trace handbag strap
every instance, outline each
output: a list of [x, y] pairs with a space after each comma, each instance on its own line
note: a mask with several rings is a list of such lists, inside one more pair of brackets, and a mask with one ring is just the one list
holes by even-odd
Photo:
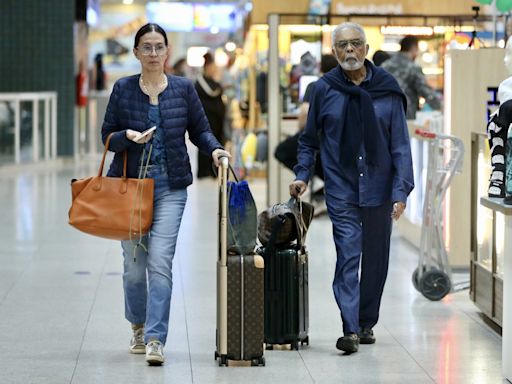
[[[302, 207], [302, 203], [301, 199], [297, 197], [298, 198], [291, 197], [287, 204], [292, 210], [294, 214], [295, 221], [297, 232], [297, 247], [302, 250], [303, 246], [303, 241], [305, 237], [306, 231], [306, 226], [303, 215]], [[298, 207], [298, 215], [296, 210], [294, 207], [296, 204]]]
[[[109, 148], [110, 142], [111, 137], [115, 134], [115, 132], [111, 132], [108, 136], [105, 142], [105, 146], [103, 154], [98, 173], [98, 177], [101, 177], [103, 173], [104, 165], [107, 153]], [[127, 164], [127, 152], [126, 149], [123, 153], [123, 173], [122, 178], [126, 180]]]
[[[140, 182], [137, 185], [135, 201], [130, 214], [129, 237], [130, 242], [133, 241], [132, 237], [133, 219], [135, 215], [136, 202], [139, 200], [142, 202], [144, 194], [144, 183]], [[147, 160], [144, 166], [144, 159], [146, 151], [145, 145], [143, 148], [143, 152], [141, 158], [141, 164], [139, 168], [139, 174], [138, 179], [140, 180], [146, 178], [148, 168], [151, 157], [152, 149], [153, 145], [151, 144], [148, 153]], [[136, 250], [139, 246], [143, 248], [147, 254], [148, 250], [147, 248], [142, 242], [142, 204], [139, 204], [138, 215], [139, 213], [139, 239], [136, 245], [134, 246], [133, 251], [134, 263], [136, 260]], [[125, 168], [126, 166], [126, 160], [125, 162]], [[139, 190], [140, 192], [140, 198], [139, 195]]]
[[[239, 182], [239, 179], [236, 174], [230, 163], [228, 161], [228, 166], [229, 170], [233, 176], [234, 180], [237, 182]], [[218, 173], [216, 168], [213, 162], [212, 164], [212, 170], [215, 176], [217, 177]], [[228, 180], [229, 178], [229, 171], [228, 173]]]

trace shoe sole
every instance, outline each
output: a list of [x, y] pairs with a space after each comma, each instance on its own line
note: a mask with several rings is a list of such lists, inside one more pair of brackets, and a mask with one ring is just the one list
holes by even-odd
[[146, 362], [151, 366], [159, 366], [163, 364], [164, 362], [165, 361], [161, 358], [157, 357], [153, 357], [149, 358], [146, 358]]
[[375, 338], [360, 338], [360, 339], [359, 343], [362, 344], [373, 344], [377, 341], [376, 340]]
[[353, 353], [358, 352], [358, 347], [359, 346], [355, 347], [352, 345], [348, 346], [343, 344], [345, 343], [341, 342], [340, 343], [336, 343], [336, 348], [339, 350], [349, 353]]
[[145, 345], [141, 345], [143, 346], [137, 346], [129, 348], [129, 352], [133, 354], [145, 354]]

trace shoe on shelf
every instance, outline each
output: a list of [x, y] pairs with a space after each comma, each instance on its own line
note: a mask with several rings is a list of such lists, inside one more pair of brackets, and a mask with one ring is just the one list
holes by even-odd
[[358, 351], [359, 345], [359, 338], [357, 334], [355, 333], [350, 333], [346, 335], [342, 337], [341, 337], [337, 340], [336, 347], [338, 349], [348, 353], [353, 353]]
[[130, 343], [129, 347], [130, 353], [137, 354], [144, 354], [146, 350], [145, 344], [144, 341], [144, 328], [142, 327], [133, 330], [133, 336], [131, 340], [130, 339]]
[[146, 346], [146, 351], [145, 349], [146, 357], [146, 362], [150, 365], [160, 365], [164, 363], [163, 344], [158, 340], [150, 340]]
[[360, 331], [359, 336], [359, 343], [362, 344], [373, 344], [377, 341], [375, 337], [372, 329], [368, 328], [364, 328]]

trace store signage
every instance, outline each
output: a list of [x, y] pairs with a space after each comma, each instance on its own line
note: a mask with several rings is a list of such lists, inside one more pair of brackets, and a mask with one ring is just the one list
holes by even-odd
[[400, 4], [388, 3], [390, 4], [378, 4], [356, 5], [346, 5], [340, 2], [341, 3], [336, 4], [336, 13], [339, 14], [403, 14], [403, 6]]
[[426, 36], [430, 36], [434, 34], [434, 28], [425, 26], [381, 26], [380, 30], [383, 35], [407, 35]]
[[487, 92], [488, 96], [487, 103], [487, 118], [486, 122], [490, 120], [490, 116], [498, 109], [500, 103], [498, 99], [498, 87], [487, 87]]

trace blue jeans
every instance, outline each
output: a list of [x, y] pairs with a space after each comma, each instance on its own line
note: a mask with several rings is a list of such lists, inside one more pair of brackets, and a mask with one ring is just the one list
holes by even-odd
[[139, 239], [122, 241], [124, 264], [123, 282], [125, 301], [125, 318], [133, 324], [145, 324], [145, 342], [156, 339], [165, 344], [167, 338], [172, 288], [172, 265], [178, 234], [187, 197], [187, 189], [173, 190], [169, 188], [168, 177], [165, 169], [161, 172], [147, 174], [155, 179], [153, 221], [150, 233], [142, 238], [143, 246], [137, 246]]

